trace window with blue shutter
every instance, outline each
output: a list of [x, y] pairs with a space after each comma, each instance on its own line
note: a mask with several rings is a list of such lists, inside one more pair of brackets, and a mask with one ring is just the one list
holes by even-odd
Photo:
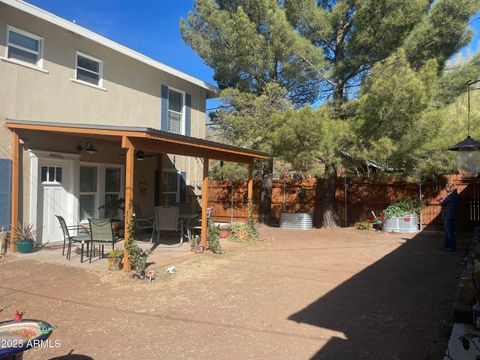
[[162, 85], [161, 90], [161, 113], [160, 130], [178, 134], [183, 134], [187, 136], [191, 136], [191, 104], [192, 100], [191, 95], [168, 87], [167, 85]]
[[185, 93], [185, 135], [187, 136], [191, 136], [191, 95], [187, 93], [186, 95]]
[[168, 100], [168, 95], [169, 91], [168, 86], [162, 84], [161, 89], [161, 124], [160, 129], [164, 131], [168, 131], [169, 126], [168, 121], [168, 105], [169, 107]]
[[8, 159], [0, 159], [0, 231], [2, 227], [6, 230], [10, 230], [11, 214], [11, 168], [12, 162]]

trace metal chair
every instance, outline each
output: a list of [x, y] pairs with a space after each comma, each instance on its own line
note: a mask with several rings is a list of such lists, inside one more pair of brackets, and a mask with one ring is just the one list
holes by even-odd
[[[179, 207], [159, 206], [154, 208], [155, 215], [154, 220], [154, 234], [156, 231], [156, 238], [157, 244], [159, 241], [160, 231], [171, 231], [180, 232], [180, 239], [179, 246], [181, 246], [183, 242], [184, 234], [184, 230], [183, 221], [179, 220]], [[153, 237], [153, 233], [151, 241], [152, 243]]]
[[67, 259], [70, 260], [71, 258], [71, 247], [72, 243], [81, 243], [81, 262], [83, 262], [84, 246], [87, 243], [87, 254], [89, 253], [90, 241], [91, 240], [90, 235], [86, 234], [82, 235], [71, 236], [69, 232], [69, 228], [74, 229], [81, 229], [77, 226], [72, 227], [67, 226], [65, 221], [63, 217], [59, 215], [55, 215], [59, 221], [61, 226], [64, 238], [62, 254], [63, 257], [65, 254], [65, 249], [67, 245]]
[[152, 242], [154, 230], [154, 220], [151, 218], [142, 216], [141, 212], [139, 207], [135, 205], [134, 208], [133, 220], [135, 224], [135, 229], [139, 230], [143, 230], [152, 229], [151, 242]]
[[[115, 243], [119, 241], [115, 236], [112, 225], [112, 219], [95, 219], [89, 218], [90, 232], [91, 239], [92, 245], [92, 249], [91, 253], [93, 252], [93, 248], [97, 243], [99, 246], [99, 258], [104, 257], [104, 247], [107, 243], [112, 245], [112, 250], [114, 250]], [[100, 245], [102, 250], [100, 254]], [[91, 255], [90, 257], [90, 263], [91, 261]]]
[[[189, 241], [191, 242], [193, 238], [194, 234], [194, 233], [197, 229], [200, 233], [202, 228], [201, 223], [201, 219], [197, 219], [191, 226], [188, 233], [189, 233]], [[207, 210], [207, 222], [211, 219], [213, 211], [214, 205], [212, 207], [208, 207]]]

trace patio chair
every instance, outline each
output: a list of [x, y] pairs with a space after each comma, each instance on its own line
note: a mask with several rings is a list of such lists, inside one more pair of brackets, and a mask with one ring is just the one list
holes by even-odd
[[[112, 250], [114, 250], [115, 243], [119, 241], [115, 236], [112, 225], [112, 219], [95, 219], [89, 218], [90, 231], [92, 246], [92, 251], [93, 253], [93, 248], [97, 243], [99, 246], [99, 258], [104, 257], [104, 246], [111, 244], [112, 246]], [[102, 250], [100, 254], [100, 252], [100, 245]], [[90, 263], [91, 261], [91, 255], [90, 257]]]
[[139, 207], [135, 205], [134, 207], [134, 211], [133, 218], [135, 224], [135, 228], [138, 230], [145, 230], [152, 229], [151, 241], [152, 243], [153, 236], [154, 222], [152, 218], [145, 217], [141, 215], [140, 209]]
[[[154, 208], [155, 215], [154, 218], [154, 234], [156, 231], [156, 242], [159, 242], [160, 231], [169, 231], [180, 232], [180, 239], [179, 246], [181, 246], [183, 242], [184, 234], [184, 230], [183, 221], [179, 219], [179, 207], [159, 206]], [[153, 233], [152, 235], [152, 241], [153, 239]]]
[[[189, 236], [189, 241], [191, 242], [193, 238], [195, 231], [201, 232], [201, 227], [202, 229], [201, 223], [201, 219], [197, 219], [196, 221], [192, 223], [190, 228], [188, 232]], [[207, 222], [211, 219], [213, 211], [214, 205], [212, 207], [208, 207], [207, 210]]]
[[63, 257], [65, 254], [65, 249], [67, 246], [67, 259], [70, 260], [71, 258], [71, 247], [72, 243], [81, 243], [81, 262], [83, 262], [84, 246], [86, 243], [87, 247], [87, 254], [89, 253], [90, 241], [91, 239], [89, 234], [80, 235], [72, 236], [70, 234], [69, 229], [81, 229], [81, 227], [75, 226], [67, 226], [64, 218], [59, 215], [55, 215], [59, 221], [61, 226], [64, 238], [62, 254]]

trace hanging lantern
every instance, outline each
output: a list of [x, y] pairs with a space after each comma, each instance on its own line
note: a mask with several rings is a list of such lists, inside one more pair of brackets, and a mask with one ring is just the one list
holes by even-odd
[[480, 142], [475, 140], [470, 137], [470, 85], [479, 82], [480, 80], [475, 80], [467, 82], [468, 90], [468, 111], [467, 122], [468, 126], [467, 131], [467, 138], [450, 147], [449, 150], [457, 152], [457, 169], [461, 176], [465, 178], [475, 178], [480, 172]]
[[467, 138], [461, 141], [448, 149], [457, 152], [457, 169], [461, 176], [467, 178], [472, 178], [477, 176], [480, 172], [480, 142], [473, 140], [469, 135]]

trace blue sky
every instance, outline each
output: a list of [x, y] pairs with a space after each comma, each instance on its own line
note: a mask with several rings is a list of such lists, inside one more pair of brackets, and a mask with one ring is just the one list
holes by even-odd
[[[157, 60], [203, 80], [214, 84], [213, 72], [191, 48], [183, 43], [179, 30], [179, 23], [180, 17], [186, 17], [193, 6], [193, 0], [145, 0], [141, 1], [122, 0], [27, 0], [31, 3], [68, 20], [74, 20], [80, 25], [118, 42]], [[467, 48], [462, 50], [462, 53], [475, 52], [479, 48], [480, 36], [480, 19], [472, 24], [476, 31], [475, 37]], [[207, 107], [216, 107], [216, 100], [209, 100]]]
[[[183, 43], [179, 29], [180, 17], [187, 17], [189, 10], [193, 9], [193, 0], [144, 0], [140, 1], [122, 0], [69, 0], [65, 1], [53, 0], [26, 0], [34, 5], [44, 9], [68, 20], [75, 20], [77, 24], [98, 33], [161, 62], [176, 68], [200, 79], [214, 84], [213, 72], [191, 48]], [[216, 106], [216, 101], [209, 100], [207, 107]]]

